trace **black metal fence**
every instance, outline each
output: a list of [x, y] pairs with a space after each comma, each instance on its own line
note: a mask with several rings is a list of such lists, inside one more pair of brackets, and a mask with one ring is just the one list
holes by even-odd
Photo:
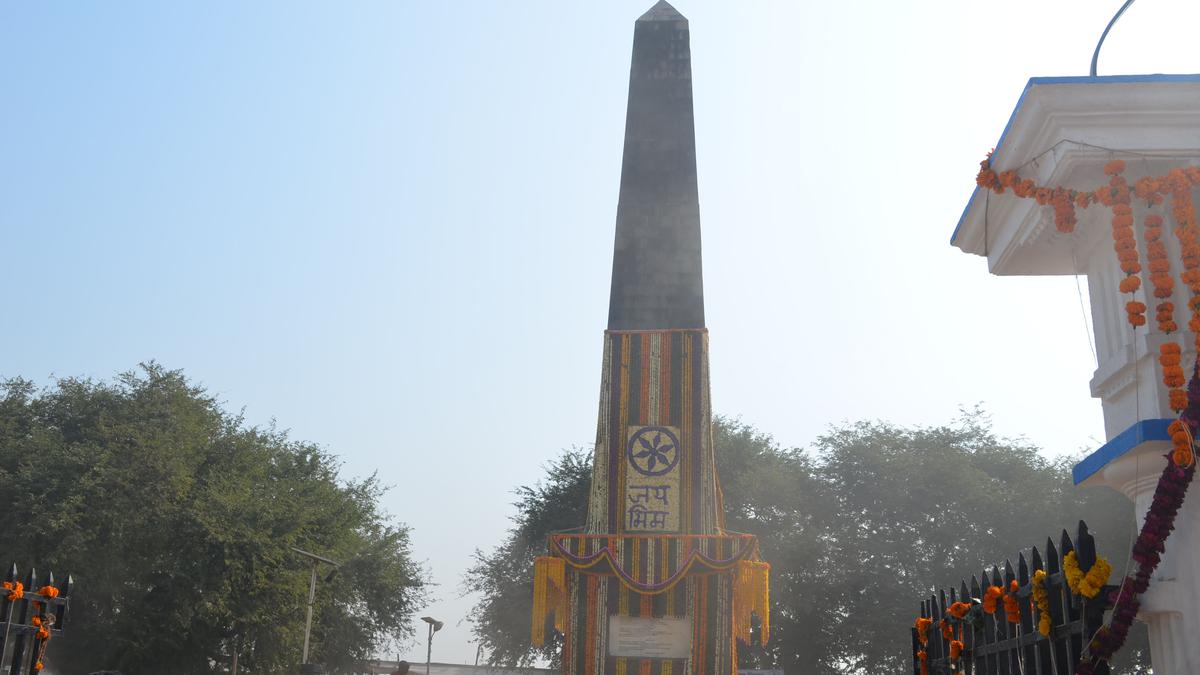
[[[1070, 675], [1074, 673], [1083, 649], [1103, 623], [1104, 612], [1111, 608], [1110, 594], [1117, 587], [1105, 585], [1093, 599], [1071, 593], [1063, 568], [1063, 559], [1073, 551], [1081, 573], [1088, 573], [1096, 562], [1095, 541], [1084, 522], [1080, 521], [1074, 542], [1064, 529], [1058, 548], [1047, 538], [1044, 555], [1035, 547], [1027, 560], [1023, 553], [1019, 555], [1016, 569], [1006, 560], [1001, 571], [999, 566], [961, 583], [959, 588], [942, 589], [920, 604], [920, 620], [912, 630], [913, 675], [963, 673], [970, 675]], [[1034, 585], [1030, 581], [1038, 570], [1046, 573], [1040, 585], [1047, 593], [1044, 604], [1048, 605], [1049, 635], [1043, 635], [1037, 628], [1043, 612], [1034, 600]], [[997, 587], [1016, 601], [1009, 600], [1016, 622], [1011, 622], [1003, 606], [984, 612], [984, 603], [989, 587]], [[1095, 672], [1099, 675], [1108, 675], [1108, 664], [1102, 664]], [[952, 659], [952, 645], [957, 653]]]
[[19, 579], [16, 564], [10, 567], [0, 590], [0, 671], [6, 663], [9, 675], [27, 675], [41, 670], [47, 647], [52, 638], [63, 633], [72, 581], [70, 576], [58, 584], [51, 573], [41, 580], [32, 568], [23, 579]]

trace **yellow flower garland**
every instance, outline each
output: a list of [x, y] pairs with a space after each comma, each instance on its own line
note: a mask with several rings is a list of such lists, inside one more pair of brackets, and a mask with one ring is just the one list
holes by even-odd
[[531, 632], [532, 645], [539, 646], [545, 644], [545, 623], [550, 614], [553, 613], [555, 631], [564, 632], [568, 613], [568, 602], [565, 575], [565, 562], [559, 558], [545, 556], [536, 558], [534, 569], [534, 590]]
[[770, 564], [760, 561], [740, 560], [738, 564], [734, 580], [734, 615], [735, 635], [746, 644], [750, 645], [751, 613], [756, 614], [760, 620], [760, 643], [764, 645], [768, 643], [770, 632], [769, 575]]
[[1080, 568], [1073, 550], [1063, 557], [1063, 570], [1069, 587], [1072, 593], [1088, 598], [1095, 598], [1108, 580], [1112, 570], [1111, 565], [1101, 556], [1097, 556], [1096, 562], [1085, 575]]
[[1042, 570], [1036, 570], [1033, 574], [1031, 581], [1031, 587], [1033, 599], [1039, 611], [1038, 631], [1042, 635], [1048, 637], [1051, 631], [1052, 623], [1048, 594], [1045, 584], [1046, 572]]

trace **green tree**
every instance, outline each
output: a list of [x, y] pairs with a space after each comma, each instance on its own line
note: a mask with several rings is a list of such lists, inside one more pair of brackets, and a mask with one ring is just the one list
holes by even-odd
[[539, 658], [558, 666], [562, 639], [549, 639], [541, 649], [534, 649], [530, 643], [530, 619], [532, 612], [533, 579], [532, 574], [535, 557], [546, 554], [548, 534], [579, 527], [585, 520], [591, 473], [591, 455], [579, 450], [569, 450], [547, 467], [546, 479], [532, 487], [517, 487], [516, 515], [512, 518], [514, 524], [503, 544], [491, 553], [476, 550], [474, 563], [464, 578], [463, 588], [467, 592], [481, 594], [472, 614], [473, 631], [483, 648], [489, 652], [490, 663], [527, 666]]
[[73, 574], [75, 580], [65, 637], [51, 645], [48, 662], [58, 671], [81, 672], [112, 667], [128, 674], [224, 672], [235, 650], [244, 672], [281, 671], [299, 662], [309, 573], [306, 562], [291, 550], [292, 545], [345, 561], [336, 583], [320, 585], [314, 616], [312, 659], [340, 669], [407, 632], [407, 620], [426, 589], [425, 573], [411, 560], [407, 530], [384, 516], [375, 505], [385, 490], [376, 478], [342, 481], [334, 458], [316, 446], [291, 440], [277, 430], [251, 428], [178, 372], [150, 363], [109, 383], [67, 377], [45, 392], [20, 379], [0, 384], [0, 496], [9, 526], [0, 529], [0, 552], [24, 565]]
[[[903, 672], [909, 668], [909, 631], [921, 600], [938, 587], [949, 587], [1015, 555], [1085, 518], [1097, 536], [1098, 548], [1119, 568], [1127, 553], [1133, 519], [1128, 501], [1108, 489], [1082, 489], [1071, 485], [1069, 460], [1048, 461], [1029, 443], [997, 437], [980, 411], [971, 411], [949, 426], [910, 428], [879, 422], [862, 422], [831, 429], [807, 451], [780, 448], [770, 437], [738, 421], [716, 419], [714, 437], [729, 529], [757, 534], [772, 569], [772, 626], [769, 644], [739, 649], [742, 667], [781, 667], [790, 675]], [[504, 544], [490, 552], [476, 552], [476, 564], [466, 575], [464, 588], [483, 594], [474, 614], [474, 630], [496, 663], [515, 664], [556, 657], [557, 644], [535, 653], [528, 643], [532, 558], [544, 552], [547, 533], [581, 525], [590, 477], [590, 458], [572, 451], [563, 455], [536, 487], [518, 489], [518, 514]], [[1144, 629], [1127, 647], [1115, 672], [1144, 672], [1147, 654]]]

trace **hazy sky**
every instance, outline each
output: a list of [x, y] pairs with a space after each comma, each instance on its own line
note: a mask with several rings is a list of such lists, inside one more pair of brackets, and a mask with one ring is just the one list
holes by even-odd
[[[633, 21], [654, 2], [288, 2], [4, 3], [0, 8], [0, 374], [51, 384], [53, 375], [111, 376], [151, 358], [180, 369], [259, 425], [271, 420], [343, 457], [346, 476], [376, 472], [394, 487], [384, 506], [412, 529], [416, 555], [431, 568], [439, 601], [421, 611], [447, 622], [434, 644], [434, 660], [471, 661], [475, 654], [458, 585], [473, 549], [494, 547], [503, 537], [515, 485], [532, 483], [561, 448], [588, 445], [594, 438]], [[978, 161], [994, 145], [1029, 76], [1085, 75], [1095, 41], [1121, 0], [862, 2], [679, 2], [691, 22], [697, 141], [714, 408], [801, 447], [841, 421], [880, 418], [906, 424], [947, 423], [961, 406], [983, 402], [1001, 433], [1025, 436], [1054, 455], [1092, 449], [1104, 440], [1099, 404], [1088, 396], [1092, 359], [1075, 280], [991, 277], [984, 261], [948, 246], [950, 234], [970, 194]], [[1200, 15], [1192, 0], [1142, 0], [1117, 24], [1101, 56], [1100, 74], [1200, 72], [1194, 34]], [[405, 654], [424, 661], [424, 641]]]

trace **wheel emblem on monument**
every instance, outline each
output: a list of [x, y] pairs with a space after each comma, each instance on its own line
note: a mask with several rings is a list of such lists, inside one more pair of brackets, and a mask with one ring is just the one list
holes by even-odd
[[638, 473], [648, 476], [658, 476], [668, 473], [679, 461], [679, 442], [674, 433], [665, 427], [649, 426], [638, 430], [630, 438], [628, 446], [628, 458], [631, 465]]

